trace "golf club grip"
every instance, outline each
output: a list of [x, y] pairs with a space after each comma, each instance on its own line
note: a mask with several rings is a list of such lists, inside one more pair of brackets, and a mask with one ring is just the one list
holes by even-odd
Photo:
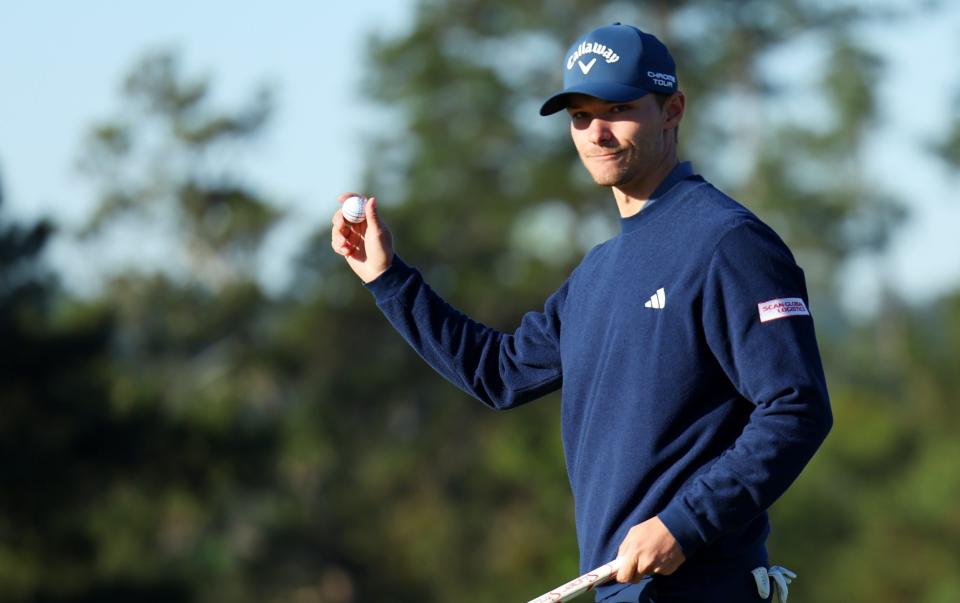
[[548, 603], [569, 601], [598, 585], [605, 583], [618, 572], [620, 565], [618, 558], [608, 563], [587, 573], [528, 602], [529, 603]]

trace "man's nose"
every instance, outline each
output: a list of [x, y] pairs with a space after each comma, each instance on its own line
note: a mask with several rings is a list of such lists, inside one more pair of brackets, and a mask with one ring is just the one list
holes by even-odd
[[589, 139], [592, 144], [603, 145], [609, 142], [613, 138], [609, 122], [603, 119], [598, 118], [594, 118], [591, 122], [588, 129]]

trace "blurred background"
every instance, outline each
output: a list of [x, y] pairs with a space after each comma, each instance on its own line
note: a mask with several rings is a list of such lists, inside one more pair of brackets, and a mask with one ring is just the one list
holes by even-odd
[[681, 156], [780, 231], [806, 271], [836, 418], [833, 432], [806, 472], [773, 508], [772, 559], [799, 572], [790, 601], [957, 602], [960, 598], [960, 400], [960, 194], [960, 4], [952, 1], [698, 0], [637, 2], [429, 0], [310, 2], [45, 2], [0, 4], [0, 600], [14, 602], [137, 601], [349, 603], [525, 601], [578, 573], [571, 504], [560, 447], [557, 395], [503, 415], [489, 411], [431, 373], [381, 318], [368, 293], [329, 248], [329, 222], [339, 193], [350, 189], [378, 195], [400, 251], [450, 301], [484, 323], [509, 331], [555, 289], [588, 249], [617, 231], [615, 206], [578, 165], [564, 117], [539, 118], [538, 104], [560, 84], [560, 62], [570, 41], [597, 26], [620, 20], [658, 34], [672, 48], [689, 105], [681, 133]]

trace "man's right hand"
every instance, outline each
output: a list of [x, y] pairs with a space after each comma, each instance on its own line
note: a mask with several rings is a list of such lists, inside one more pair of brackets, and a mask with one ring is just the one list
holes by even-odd
[[[380, 220], [376, 205], [376, 198], [370, 197], [365, 206], [365, 221], [358, 223], [351, 223], [345, 220], [339, 208], [335, 213], [332, 220], [331, 243], [333, 250], [344, 257], [350, 267], [365, 284], [374, 280], [389, 268], [394, 258], [392, 235], [384, 223]], [[346, 199], [357, 194], [348, 192], [340, 195], [337, 200], [342, 204]]]

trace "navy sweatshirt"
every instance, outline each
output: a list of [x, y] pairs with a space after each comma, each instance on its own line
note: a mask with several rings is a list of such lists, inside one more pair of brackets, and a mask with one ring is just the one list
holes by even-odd
[[[514, 334], [502, 333], [474, 321], [447, 304], [425, 284], [420, 274], [397, 257], [386, 272], [367, 285], [389, 321], [430, 365], [457, 386], [495, 409], [510, 409], [562, 387], [562, 439], [573, 499], [583, 572], [615, 559], [619, 545], [631, 527], [657, 514], [681, 545], [687, 560], [673, 576], [654, 578], [667, 591], [673, 583], [680, 593], [709, 592], [709, 569], [730, 567], [748, 570], [766, 562], [767, 509], [793, 482], [828, 433], [832, 418], [802, 271], [781, 239], [754, 215], [694, 173], [689, 163], [681, 163], [668, 175], [642, 212], [622, 220], [621, 234], [591, 250], [562, 286], [547, 299], [543, 311], [526, 313]], [[622, 587], [615, 584], [600, 589], [599, 599]]]

